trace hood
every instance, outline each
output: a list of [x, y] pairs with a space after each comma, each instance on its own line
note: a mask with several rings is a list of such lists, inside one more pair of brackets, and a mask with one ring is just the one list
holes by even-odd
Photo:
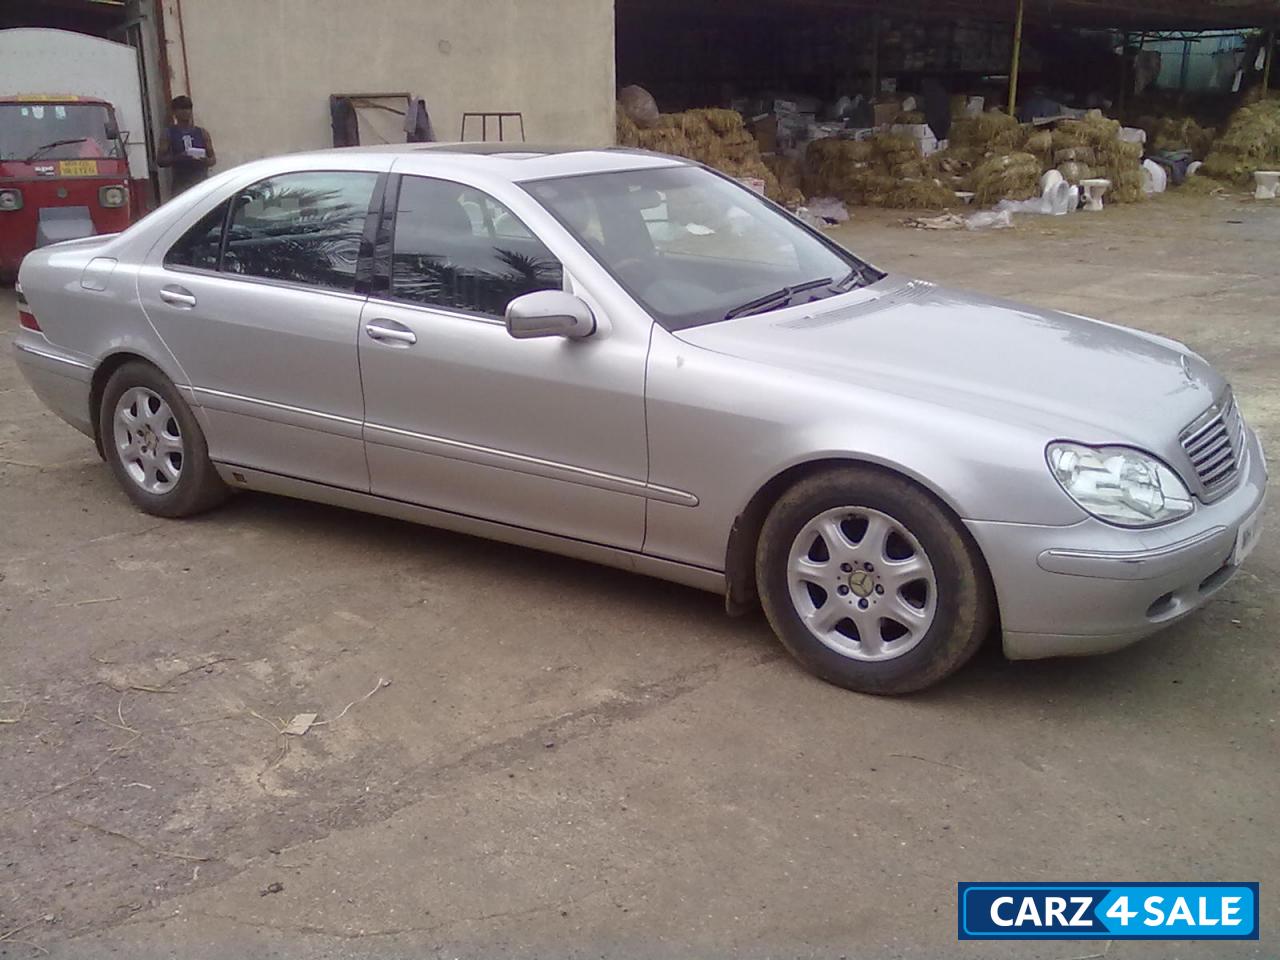
[[1033, 427], [1053, 437], [1091, 443], [1128, 442], [1154, 450], [1166, 449], [1182, 428], [1204, 413], [1227, 384], [1204, 360], [1174, 341], [1070, 314], [1036, 308], [896, 277], [846, 295], [759, 315], [678, 331], [675, 336], [697, 347], [918, 400], [963, 407], [976, 414]]

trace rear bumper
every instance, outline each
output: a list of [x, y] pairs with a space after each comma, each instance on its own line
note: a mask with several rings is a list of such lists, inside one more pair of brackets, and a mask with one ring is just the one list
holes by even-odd
[[58, 416], [81, 432], [92, 437], [95, 431], [91, 418], [90, 397], [93, 367], [86, 359], [54, 346], [41, 336], [24, 330], [19, 333], [13, 344], [15, 360], [20, 371], [38, 397]]
[[1046, 527], [973, 521], [967, 523], [991, 568], [1000, 607], [1005, 654], [1014, 659], [1091, 655], [1119, 649], [1175, 623], [1202, 606], [1231, 579], [1238, 568], [1232, 564], [1239, 529], [1262, 509], [1267, 481], [1265, 457], [1258, 437], [1250, 431], [1241, 482], [1231, 494], [1216, 503], [1200, 506], [1193, 516], [1165, 527], [1142, 531], [1122, 530], [1091, 519], [1069, 527]]

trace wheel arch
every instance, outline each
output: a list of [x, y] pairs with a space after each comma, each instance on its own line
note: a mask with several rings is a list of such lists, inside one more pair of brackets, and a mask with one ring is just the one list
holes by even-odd
[[727, 543], [725, 560], [726, 608], [731, 615], [743, 614], [758, 605], [755, 570], [755, 556], [763, 524], [769, 512], [781, 496], [798, 482], [823, 471], [844, 468], [858, 468], [875, 470], [907, 481], [920, 489], [934, 500], [954, 521], [958, 529], [982, 564], [989, 582], [990, 570], [980, 546], [965, 527], [958, 506], [937, 487], [926, 479], [896, 465], [854, 455], [816, 458], [793, 464], [781, 470], [760, 486], [734, 520]]
[[99, 456], [105, 458], [101, 428], [100, 408], [106, 385], [114, 373], [123, 366], [134, 361], [145, 363], [164, 375], [163, 369], [152, 360], [142, 354], [128, 350], [119, 350], [104, 357], [95, 368], [90, 382], [89, 413], [94, 432], [94, 441]]

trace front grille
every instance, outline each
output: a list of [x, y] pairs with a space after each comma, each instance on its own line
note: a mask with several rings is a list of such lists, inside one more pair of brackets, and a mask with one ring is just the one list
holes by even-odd
[[1215, 410], [1210, 411], [1183, 433], [1181, 441], [1206, 498], [1223, 492], [1234, 483], [1238, 475], [1244, 447], [1244, 422], [1232, 395], [1228, 393]]

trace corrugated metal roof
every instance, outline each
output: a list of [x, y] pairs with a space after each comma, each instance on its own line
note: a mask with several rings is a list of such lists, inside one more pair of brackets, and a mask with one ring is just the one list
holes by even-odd
[[[1025, 0], [1027, 19], [1032, 22], [1061, 24], [1065, 26], [1161, 30], [1259, 27], [1280, 25], [1280, 0]], [[1012, 21], [1016, 8], [1015, 0], [813, 0], [753, 0], [751, 7], [794, 10], [816, 9], [929, 17], [973, 17]], [[634, 6], [675, 6], [743, 12], [743, 0], [631, 0]]]

